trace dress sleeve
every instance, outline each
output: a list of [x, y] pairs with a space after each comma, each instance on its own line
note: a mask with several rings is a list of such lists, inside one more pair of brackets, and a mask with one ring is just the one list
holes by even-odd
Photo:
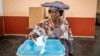
[[64, 20], [65, 29], [69, 32], [68, 33], [69, 38], [68, 36], [69, 40], [73, 40], [72, 35], [71, 27], [70, 26], [67, 20]]
[[44, 23], [42, 19], [36, 26], [35, 24], [35, 26], [29, 34], [30, 35], [32, 35], [37, 34], [38, 36], [42, 35], [46, 35], [46, 33], [44, 27], [45, 24]]

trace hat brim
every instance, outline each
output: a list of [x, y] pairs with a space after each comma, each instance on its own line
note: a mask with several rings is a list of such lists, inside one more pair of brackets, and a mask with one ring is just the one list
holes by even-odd
[[63, 10], [68, 10], [69, 8], [69, 6], [68, 5], [58, 1], [53, 2], [49, 3], [51, 2], [47, 2], [43, 4], [41, 4], [41, 6], [46, 7], [56, 7]]

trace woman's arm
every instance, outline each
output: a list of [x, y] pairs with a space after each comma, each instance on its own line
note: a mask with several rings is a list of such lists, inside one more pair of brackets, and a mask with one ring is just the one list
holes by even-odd
[[37, 37], [42, 35], [46, 35], [46, 33], [43, 22], [41, 22], [37, 24], [29, 34], [29, 35], [26, 36], [30, 39], [35, 39], [35, 41]]

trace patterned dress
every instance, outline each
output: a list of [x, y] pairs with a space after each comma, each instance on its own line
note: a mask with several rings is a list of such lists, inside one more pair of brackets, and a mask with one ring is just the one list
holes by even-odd
[[69, 53], [73, 53], [73, 48], [71, 39], [72, 40], [74, 39], [70, 36], [72, 36], [72, 33], [68, 23], [67, 20], [66, 20], [59, 18], [58, 21], [58, 23], [56, 23], [60, 25], [58, 27], [54, 27], [53, 21], [50, 19], [44, 19], [37, 24], [30, 33], [29, 35], [36, 34], [39, 36], [44, 35], [45, 37], [45, 35], [49, 37], [47, 38], [54, 39], [59, 39], [64, 46], [65, 48], [66, 55], [64, 56], [68, 56]]

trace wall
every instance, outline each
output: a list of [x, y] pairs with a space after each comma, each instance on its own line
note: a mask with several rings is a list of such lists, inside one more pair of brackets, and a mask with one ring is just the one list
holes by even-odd
[[[71, 24], [73, 35], [76, 36], [94, 36], [95, 34], [95, 24], [96, 10], [97, 0], [58, 0], [61, 1], [69, 5], [70, 6], [70, 10], [66, 11], [65, 12], [65, 19], [67, 16], [67, 21], [68, 19], [70, 26]], [[51, 2], [56, 0], [3, 0], [3, 12], [5, 19], [6, 23], [5, 21], [5, 34], [24, 34], [28, 33], [28, 30], [26, 29], [28, 26], [29, 9], [29, 7], [40, 7], [40, 4], [46, 2], [44, 1], [48, 1]], [[47, 12], [46, 15], [48, 16]]]
[[[41, 6], [39, 5], [43, 3], [47, 1], [51, 2], [56, 0], [3, 0], [4, 15], [5, 16], [29, 16], [29, 7], [34, 7]], [[95, 17], [96, 8], [97, 0], [60, 0], [63, 2], [69, 5], [70, 6], [70, 10], [66, 11], [66, 16], [69, 17]]]
[[0, 0], [0, 35], [4, 34], [3, 33], [3, 16], [2, 5], [2, 0]]
[[4, 15], [3, 14], [2, 4], [2, 0], [0, 0], [0, 16]]
[[95, 19], [91, 17], [92, 18], [88, 18], [82, 17], [84, 18], [74, 17], [67, 17], [67, 19], [70, 24], [70, 26], [72, 30], [73, 36], [94, 36], [95, 34]]
[[100, 0], [97, 0], [97, 13], [100, 13]]
[[3, 33], [3, 18], [4, 17], [0, 16], [0, 35], [4, 34]]

